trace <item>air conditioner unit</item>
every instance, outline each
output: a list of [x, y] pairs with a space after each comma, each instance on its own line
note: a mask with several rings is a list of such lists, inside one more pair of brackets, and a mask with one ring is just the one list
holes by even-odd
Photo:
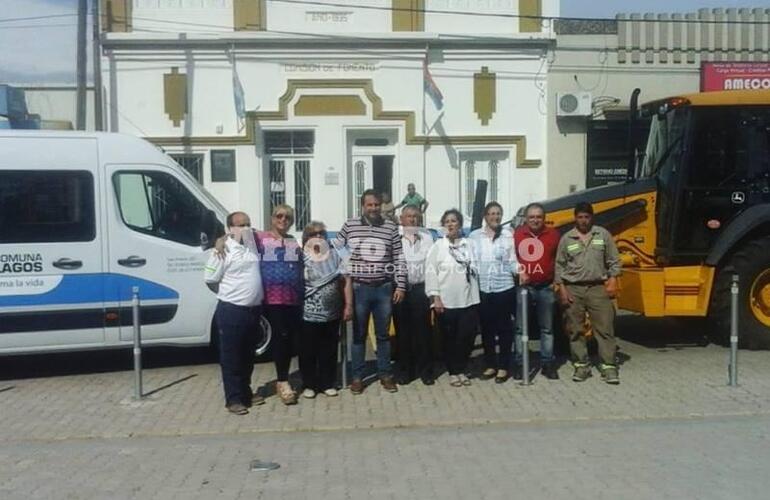
[[566, 92], [562, 93], [557, 93], [557, 117], [568, 117], [591, 116], [592, 112], [592, 96], [590, 92]]

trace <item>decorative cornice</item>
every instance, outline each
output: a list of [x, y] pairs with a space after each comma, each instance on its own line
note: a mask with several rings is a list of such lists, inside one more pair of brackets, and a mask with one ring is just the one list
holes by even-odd
[[541, 160], [526, 158], [526, 135], [475, 135], [429, 136], [416, 134], [416, 115], [414, 111], [389, 111], [383, 109], [382, 99], [375, 93], [371, 79], [289, 79], [285, 93], [278, 99], [278, 109], [274, 111], [250, 111], [246, 113], [246, 124], [245, 135], [226, 137], [219, 136], [201, 137], [146, 137], [149, 141], [162, 146], [194, 145], [198, 146], [209, 145], [244, 145], [255, 144], [256, 122], [284, 121], [289, 119], [289, 106], [299, 90], [310, 89], [316, 90], [333, 89], [348, 89], [361, 90], [371, 104], [373, 121], [399, 121], [404, 123], [406, 145], [516, 145], [516, 167], [529, 168], [541, 165]]

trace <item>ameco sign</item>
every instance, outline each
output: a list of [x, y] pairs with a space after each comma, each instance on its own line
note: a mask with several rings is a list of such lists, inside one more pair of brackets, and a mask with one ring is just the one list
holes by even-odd
[[702, 64], [701, 71], [701, 91], [744, 90], [770, 90], [770, 63], [766, 62], [707, 62]]

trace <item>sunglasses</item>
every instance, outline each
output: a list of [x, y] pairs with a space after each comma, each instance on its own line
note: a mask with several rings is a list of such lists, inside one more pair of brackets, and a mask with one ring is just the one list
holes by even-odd
[[239, 224], [232, 226], [235, 227], [240, 227], [242, 228], [247, 227], [251, 227], [251, 224], [249, 223], [241, 223], [243, 224]]
[[278, 213], [273, 216], [273, 217], [280, 220], [284, 219], [288, 220], [292, 220], [292, 217], [289, 215], [285, 213]]

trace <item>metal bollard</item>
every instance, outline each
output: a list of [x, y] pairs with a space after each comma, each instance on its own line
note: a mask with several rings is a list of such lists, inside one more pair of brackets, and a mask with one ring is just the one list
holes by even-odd
[[141, 344], [141, 329], [140, 308], [139, 287], [135, 286], [132, 289], [132, 295], [133, 335], [134, 344], [133, 347], [134, 369], [134, 378], [135, 382], [134, 393], [134, 398], [140, 401], [143, 397], [142, 379]]
[[731, 313], [730, 336], [730, 351], [729, 374], [729, 381], [728, 385], [734, 387], [738, 385], [737, 355], [738, 347], [738, 312], [739, 276], [733, 274], [731, 288]]
[[347, 353], [348, 347], [348, 329], [346, 321], [342, 321], [340, 326], [341, 330], [340, 339], [340, 353], [341, 375], [341, 385], [343, 389], [347, 387], [348, 383], [347, 368], [347, 363], [348, 357]]
[[522, 335], [521, 334], [522, 354], [522, 378], [521, 385], [530, 385], [529, 351], [528, 319], [529, 305], [529, 295], [527, 287], [521, 287], [519, 302], [520, 305], [519, 310]]

